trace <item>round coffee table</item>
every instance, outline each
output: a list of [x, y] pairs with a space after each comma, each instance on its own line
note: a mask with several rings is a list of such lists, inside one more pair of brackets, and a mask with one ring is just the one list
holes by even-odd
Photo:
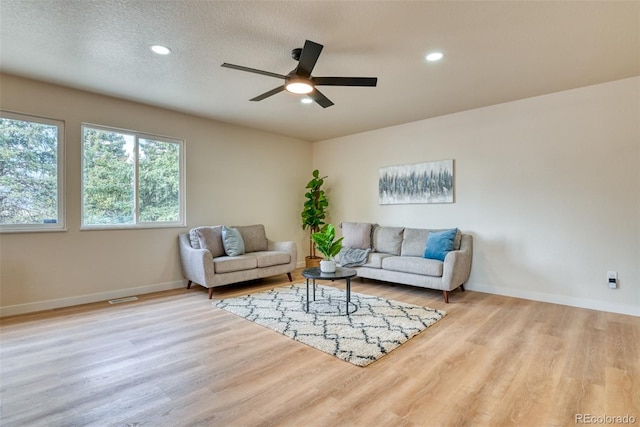
[[[342, 314], [339, 305], [337, 308], [337, 314], [341, 314], [348, 315], [354, 313], [358, 309], [357, 305], [351, 303], [351, 299], [350, 282], [352, 278], [357, 276], [356, 270], [348, 268], [337, 267], [335, 272], [331, 273], [324, 273], [318, 267], [303, 269], [302, 276], [306, 278], [306, 312], [309, 312], [310, 299], [309, 286], [311, 280], [313, 291], [313, 301], [316, 302], [316, 280], [331, 280], [331, 281], [344, 279], [346, 282], [346, 308]], [[326, 314], [335, 314], [333, 313], [323, 313]], [[353, 310], [349, 309], [353, 306]]]

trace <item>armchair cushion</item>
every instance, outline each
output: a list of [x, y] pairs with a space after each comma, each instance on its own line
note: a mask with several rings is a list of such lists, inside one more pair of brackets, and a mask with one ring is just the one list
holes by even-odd
[[240, 255], [238, 256], [224, 256], [216, 258], [213, 260], [215, 268], [215, 273], [223, 273], [254, 269], [258, 267], [256, 257], [248, 255]]
[[290, 253], [286, 252], [278, 251], [261, 251], [253, 253], [257, 260], [257, 267], [261, 268], [290, 263], [291, 261], [291, 257]]
[[[213, 258], [225, 255], [225, 250], [222, 241], [222, 226], [203, 226], [201, 227], [197, 227], [191, 230], [190, 235], [190, 239], [193, 248], [198, 249], [200, 248], [209, 250]], [[198, 240], [198, 246], [193, 245], [194, 240]], [[196, 239], [191, 236], [195, 235]]]
[[268, 241], [266, 235], [265, 229], [263, 224], [255, 224], [257, 225], [241, 226], [235, 226], [234, 228], [238, 230], [244, 243], [244, 251], [245, 253], [268, 250]]

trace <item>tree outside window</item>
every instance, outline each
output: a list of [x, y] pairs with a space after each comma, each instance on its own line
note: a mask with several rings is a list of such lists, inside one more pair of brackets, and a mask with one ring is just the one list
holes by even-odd
[[12, 232], [64, 230], [63, 146], [64, 125], [61, 121], [2, 111], [0, 115], [0, 232]]
[[83, 228], [117, 227], [184, 226], [183, 199], [182, 141], [89, 125], [84, 125], [83, 130]]

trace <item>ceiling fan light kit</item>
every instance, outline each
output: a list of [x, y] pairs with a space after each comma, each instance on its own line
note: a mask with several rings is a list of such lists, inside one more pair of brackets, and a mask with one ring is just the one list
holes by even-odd
[[222, 63], [222, 67], [274, 77], [284, 80], [284, 84], [280, 86], [253, 98], [249, 101], [260, 101], [285, 90], [292, 93], [299, 94], [308, 94], [308, 97], [324, 108], [335, 104], [319, 91], [316, 86], [324, 85], [331, 86], [354, 86], [375, 87], [377, 84], [377, 77], [313, 77], [311, 73], [324, 46], [309, 40], [306, 40], [303, 48], [299, 48], [293, 49], [291, 54], [293, 59], [298, 61], [298, 66], [286, 75], [279, 74], [252, 68], [226, 63]]
[[313, 91], [313, 86], [309, 81], [301, 79], [288, 79], [285, 85], [285, 89], [290, 92], [296, 94], [307, 94]]

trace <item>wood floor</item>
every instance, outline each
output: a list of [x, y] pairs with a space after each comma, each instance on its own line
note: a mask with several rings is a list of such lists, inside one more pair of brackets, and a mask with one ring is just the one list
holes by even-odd
[[[441, 292], [358, 279], [352, 282], [352, 290], [448, 311], [447, 317], [367, 368], [357, 367], [212, 306], [204, 288], [183, 289], [140, 296], [138, 301], [112, 305], [100, 303], [1, 319], [0, 426], [491, 426], [576, 426], [576, 417], [632, 417], [640, 426], [640, 318], [472, 292], [452, 292], [449, 305], [443, 302]], [[251, 284], [216, 289], [213, 300], [271, 288], [288, 282], [285, 275]], [[293, 282], [304, 281], [297, 270]]]

